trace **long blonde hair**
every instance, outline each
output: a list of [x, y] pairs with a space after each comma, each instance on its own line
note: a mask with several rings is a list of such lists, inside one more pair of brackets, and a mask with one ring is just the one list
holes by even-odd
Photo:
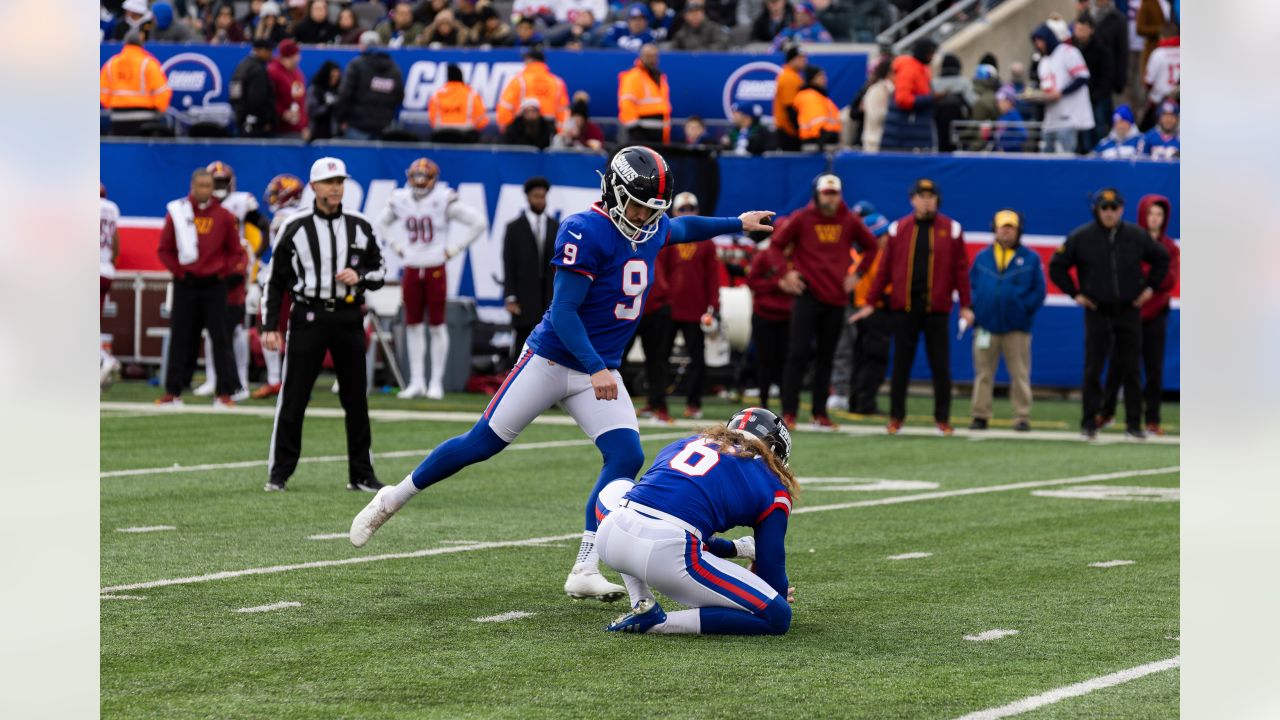
[[764, 459], [770, 469], [779, 479], [794, 501], [798, 499], [800, 488], [798, 480], [792, 472], [771, 450], [762, 440], [751, 434], [731, 429], [724, 425], [717, 425], [699, 430], [699, 436], [715, 443], [717, 453], [748, 459], [758, 457]]

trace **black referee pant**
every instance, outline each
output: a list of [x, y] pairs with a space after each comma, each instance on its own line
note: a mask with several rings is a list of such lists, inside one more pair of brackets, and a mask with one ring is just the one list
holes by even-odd
[[165, 392], [176, 397], [181, 395], [190, 379], [189, 370], [200, 351], [202, 329], [208, 330], [214, 354], [213, 360], [217, 376], [216, 395], [230, 395], [237, 391], [239, 382], [227, 327], [226, 282], [215, 276], [174, 279], [173, 296], [170, 314], [170, 337], [169, 354], [165, 380]]
[[934, 397], [934, 417], [936, 422], [949, 422], [952, 384], [950, 375], [948, 325], [950, 314], [943, 312], [929, 312], [918, 308], [907, 311], [894, 311], [893, 350], [893, 363], [890, 394], [890, 419], [905, 420], [907, 392], [920, 334], [924, 334], [926, 352], [932, 378]]
[[301, 449], [304, 414], [327, 351], [331, 354], [339, 385], [339, 397], [344, 410], [348, 452], [348, 470], [350, 483], [375, 478], [370, 450], [371, 438], [366, 394], [365, 339], [362, 314], [358, 305], [339, 305], [334, 311], [315, 305], [304, 305], [295, 299], [290, 314], [281, 392], [278, 397], [269, 462], [270, 480], [283, 483], [288, 480], [296, 469]]
[[827, 416], [827, 406], [834, 353], [841, 333], [845, 315], [843, 306], [824, 304], [807, 291], [795, 299], [792, 311], [787, 361], [784, 372], [781, 403], [784, 415], [797, 415], [802, 382], [807, 368], [812, 361], [812, 404], [811, 413], [812, 417]]
[[1085, 361], [1082, 393], [1083, 407], [1081, 429], [1096, 430], [1097, 418], [1104, 408], [1103, 372], [1110, 355], [1114, 366], [1114, 371], [1120, 384], [1135, 391], [1125, 393], [1125, 407], [1126, 425], [1128, 429], [1140, 429], [1142, 396], [1140, 392], [1139, 359], [1141, 352], [1141, 332], [1140, 311], [1129, 302], [1099, 304], [1097, 310], [1085, 309]]

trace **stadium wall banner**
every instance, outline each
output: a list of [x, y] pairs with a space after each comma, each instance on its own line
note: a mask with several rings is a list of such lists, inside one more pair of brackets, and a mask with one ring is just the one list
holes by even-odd
[[[765, 116], [771, 118], [775, 81], [783, 63], [782, 54], [763, 54], [663, 51], [659, 64], [668, 77], [675, 115], [729, 119], [732, 104], [759, 105]], [[491, 114], [504, 87], [522, 68], [521, 52], [512, 49], [470, 50], [387, 49], [404, 74], [406, 95], [400, 120], [412, 124], [426, 124], [427, 103], [432, 93], [445, 83], [447, 64], [458, 63], [465, 79], [480, 95]], [[151, 44], [146, 48], [161, 62], [174, 92], [171, 109], [196, 117], [227, 117], [227, 86], [236, 67], [249, 53], [249, 46]], [[564, 79], [570, 93], [583, 89], [589, 93], [592, 116], [617, 116], [617, 75], [633, 66], [637, 55], [626, 51], [594, 50], [587, 52], [548, 50], [546, 59], [551, 70]], [[810, 61], [827, 71], [832, 98], [840, 107], [848, 104], [866, 79], [867, 57], [866, 53], [812, 54]], [[300, 67], [308, 81], [327, 59], [345, 67], [359, 50], [329, 46], [304, 46]], [[119, 43], [100, 43], [100, 66], [121, 50]]]
[[[310, 145], [219, 142], [152, 143], [106, 140], [100, 146], [102, 181], [122, 212], [120, 270], [160, 270], [155, 251], [166, 203], [186, 192], [191, 170], [219, 159], [233, 166], [238, 188], [260, 197], [273, 175], [286, 172], [305, 178], [312, 161], [328, 154], [344, 159], [352, 176], [343, 204], [375, 218], [392, 189], [403, 184], [405, 167], [426, 153], [441, 166], [441, 181], [458, 191], [461, 201], [486, 212], [490, 230], [467, 251], [448, 263], [449, 296], [475, 297], [481, 320], [497, 323], [509, 321], [502, 307], [502, 248], [505, 226], [524, 208], [523, 182], [531, 176], [542, 175], [550, 180], [549, 210], [562, 217], [582, 210], [601, 196], [597, 171], [605, 169], [603, 155], [528, 151], [496, 147], [453, 148], [319, 143]], [[911, 212], [906, 191], [919, 176], [935, 179], [942, 192], [942, 210], [963, 224], [971, 257], [992, 242], [990, 222], [995, 210], [1009, 206], [1023, 212], [1027, 226], [1022, 242], [1039, 253], [1045, 263], [1071, 230], [1089, 220], [1088, 194], [1104, 185], [1116, 186], [1127, 199], [1126, 220], [1133, 221], [1139, 197], [1152, 191], [1168, 196], [1174, 206], [1170, 236], [1179, 237], [1180, 201], [1177, 163], [1113, 162], [1055, 158], [977, 157], [844, 153], [832, 159], [820, 155], [753, 158], [704, 158], [700, 167], [692, 158], [673, 158], [677, 189], [698, 192], [704, 214], [735, 215], [750, 209], [773, 209], [785, 215], [809, 202], [815, 176], [830, 169], [843, 177], [846, 201], [868, 200], [891, 220]], [[1078, 387], [1083, 365], [1082, 310], [1051, 284], [1045, 309], [1037, 314], [1033, 331], [1033, 381], [1039, 385]], [[1179, 298], [1176, 290], [1166, 352], [1165, 387], [1179, 389]], [[972, 379], [971, 332], [951, 342], [954, 379]], [[926, 379], [929, 375], [922, 351], [916, 360], [913, 376]]]

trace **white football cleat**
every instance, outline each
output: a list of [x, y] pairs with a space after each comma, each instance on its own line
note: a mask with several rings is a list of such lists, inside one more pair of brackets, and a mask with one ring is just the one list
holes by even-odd
[[199, 397], [205, 397], [214, 396], [216, 389], [216, 385], [212, 382], [208, 380], [193, 390], [192, 395]]
[[441, 384], [432, 382], [428, 387], [425, 394], [428, 399], [435, 400], [442, 400], [444, 397], [444, 392]]
[[241, 402], [250, 398], [250, 394], [249, 390], [243, 388], [230, 396], [233, 401], [237, 402]]
[[627, 596], [627, 592], [624, 587], [608, 581], [596, 568], [586, 564], [579, 564], [574, 567], [567, 579], [564, 586], [565, 594], [574, 599], [593, 599], [605, 602], [613, 602]]
[[382, 501], [385, 496], [391, 492], [393, 486], [384, 486], [365, 507], [353, 519], [349, 535], [350, 542], [357, 548], [365, 545], [376, 531], [381, 526], [394, 515], [395, 511], [385, 508]]
[[400, 399], [412, 399], [426, 396], [426, 390], [421, 384], [412, 383], [396, 395]]

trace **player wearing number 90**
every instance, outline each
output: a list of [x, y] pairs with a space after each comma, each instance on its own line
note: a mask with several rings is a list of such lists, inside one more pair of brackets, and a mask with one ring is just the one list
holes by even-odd
[[552, 304], [531, 335], [516, 364], [475, 426], [466, 434], [443, 443], [398, 485], [381, 491], [353, 521], [349, 538], [356, 547], [363, 546], [376, 530], [420, 490], [502, 450], [536, 417], [557, 403], [564, 407], [602, 452], [604, 467], [586, 503], [584, 537], [564, 590], [572, 597], [613, 601], [621, 598], [626, 590], [601, 576], [594, 542], [598, 520], [595, 513], [597, 495], [606, 482], [636, 476], [644, 462], [635, 411], [618, 371], [624, 350], [643, 311], [656, 256], [664, 245], [705, 240], [724, 234], [773, 228], [760, 222], [774, 213], [753, 210], [736, 218], [682, 217], [671, 221], [666, 217], [674, 192], [673, 176], [664, 158], [649, 148], [631, 145], [615, 154], [602, 177], [602, 200], [561, 222], [552, 263], [556, 268]]
[[[608, 631], [695, 634], [783, 634], [789, 628], [794, 590], [787, 582], [784, 540], [797, 482], [786, 463], [791, 451], [791, 436], [778, 416], [760, 407], [741, 410], [728, 423], [675, 442], [661, 451], [649, 471], [635, 485], [626, 479], [613, 481], [600, 492], [598, 511], [603, 517], [596, 539], [601, 557], [608, 566], [622, 573], [634, 610], [609, 626]], [[655, 600], [649, 585], [693, 609], [665, 613]], [[752, 526], [755, 536], [732, 541], [711, 536], [737, 526]], [[741, 557], [752, 558], [754, 572], [720, 558]]]

